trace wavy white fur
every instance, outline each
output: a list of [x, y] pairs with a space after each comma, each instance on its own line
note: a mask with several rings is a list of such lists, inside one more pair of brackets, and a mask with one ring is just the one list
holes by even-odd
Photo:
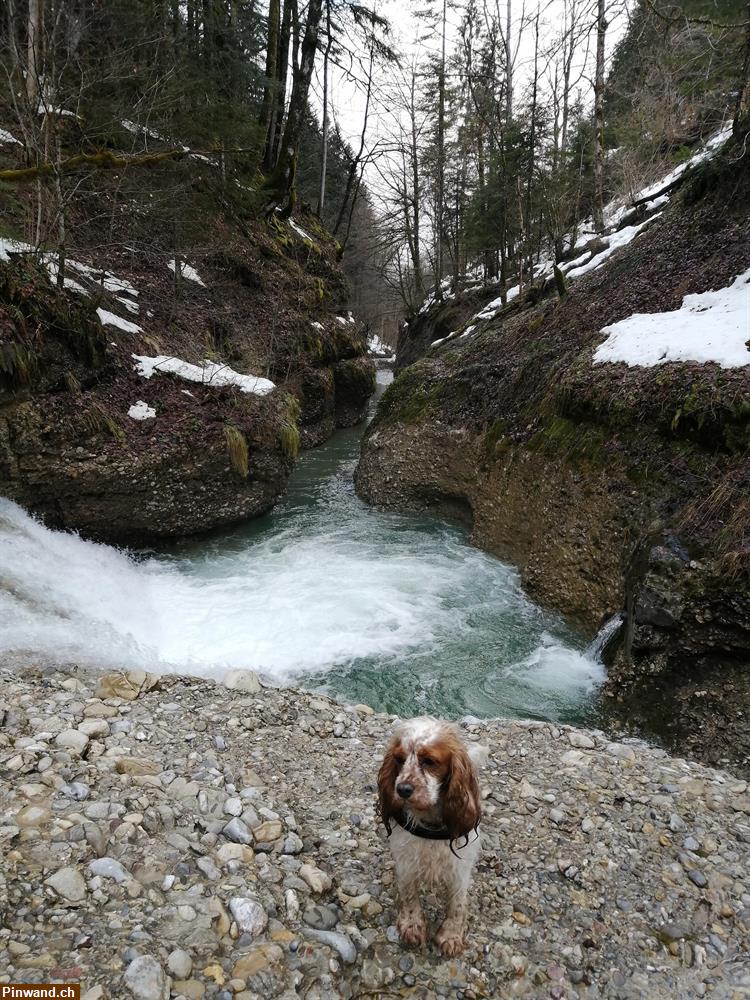
[[[464, 950], [468, 911], [468, 896], [474, 868], [481, 851], [481, 840], [478, 829], [481, 807], [476, 771], [487, 759], [487, 748], [464, 742], [458, 727], [432, 718], [419, 718], [400, 724], [395, 731], [387, 749], [378, 777], [380, 811], [385, 824], [394, 861], [400, 904], [398, 927], [404, 944], [420, 946], [426, 942], [427, 930], [419, 893], [432, 891], [444, 898], [446, 910], [445, 918], [434, 939], [444, 956], [456, 956]], [[446, 839], [426, 839], [408, 831], [411, 824], [442, 833]]]

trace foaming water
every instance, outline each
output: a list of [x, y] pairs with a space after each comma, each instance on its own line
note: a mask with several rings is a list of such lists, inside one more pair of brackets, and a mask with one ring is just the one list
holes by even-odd
[[49, 531], [10, 501], [0, 501], [0, 652], [30, 652], [49, 660], [222, 675], [228, 668], [249, 667], [278, 680], [322, 688], [341, 697], [398, 713], [431, 712], [452, 717], [508, 715], [574, 721], [581, 719], [605, 673], [600, 663], [561, 620], [540, 610], [522, 594], [516, 570], [471, 547], [463, 529], [424, 517], [380, 513], [365, 506], [354, 495], [352, 476], [360, 435], [354, 431], [340, 433], [328, 445], [304, 456], [293, 477], [287, 499], [268, 516], [211, 538], [172, 547], [169, 552], [139, 557], [65, 533]]

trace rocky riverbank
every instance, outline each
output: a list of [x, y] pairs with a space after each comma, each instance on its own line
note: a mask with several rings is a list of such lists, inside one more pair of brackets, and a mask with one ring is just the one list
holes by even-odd
[[524, 722], [466, 722], [466, 737], [487, 744], [491, 756], [482, 776], [485, 851], [472, 890], [468, 952], [458, 961], [443, 961], [433, 948], [409, 952], [396, 941], [393, 876], [383, 830], [374, 813], [376, 769], [393, 719], [316, 695], [263, 687], [252, 672], [231, 673], [224, 684], [191, 677], [87, 674], [77, 669], [1, 667], [0, 736], [0, 982], [82, 981], [86, 1000], [329, 998], [362, 996], [615, 998], [742, 997], [750, 991], [750, 883], [750, 799], [746, 782], [636, 742], [614, 743], [602, 733]]
[[[384, 508], [436, 509], [469, 522], [475, 543], [520, 567], [524, 586], [539, 603], [559, 609], [592, 636], [610, 615], [623, 613], [626, 624], [608, 662], [607, 700], [623, 720], [668, 742], [674, 750], [723, 766], [729, 758], [737, 768], [750, 768], [750, 548], [750, 364], [674, 358], [664, 362], [597, 358], [605, 331], [635, 315], [660, 313], [663, 326], [689, 297], [732, 286], [749, 268], [750, 175], [728, 152], [703, 169], [672, 204], [635, 226], [621, 218], [606, 243], [589, 241], [581, 257], [562, 264], [573, 280], [558, 292], [553, 280], [525, 291], [503, 305], [497, 288], [470, 289], [429, 308], [413, 319], [399, 342], [397, 375], [366, 434], [356, 478], [359, 496]], [[710, 316], [703, 332], [711, 338]]]

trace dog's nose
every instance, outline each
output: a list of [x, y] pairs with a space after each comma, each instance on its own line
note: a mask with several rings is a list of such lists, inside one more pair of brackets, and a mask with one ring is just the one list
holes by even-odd
[[414, 786], [410, 784], [406, 783], [401, 783], [396, 786], [397, 794], [403, 799], [409, 799], [414, 791]]

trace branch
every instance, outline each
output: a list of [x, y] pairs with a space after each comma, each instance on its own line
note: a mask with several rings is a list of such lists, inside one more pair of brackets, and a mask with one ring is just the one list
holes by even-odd
[[[19, 184], [28, 183], [46, 177], [68, 174], [82, 168], [105, 169], [124, 169], [130, 167], [136, 167], [156, 165], [166, 161], [178, 160], [194, 155], [198, 152], [203, 156], [208, 155], [202, 152], [181, 148], [161, 152], [127, 156], [118, 156], [108, 150], [89, 154], [78, 154], [58, 163], [47, 161], [25, 168], [0, 170], [0, 181]], [[223, 151], [233, 153], [254, 152], [250, 149], [232, 148]], [[215, 149], [208, 152], [215, 153]]]
[[722, 29], [729, 29], [742, 28], [750, 26], [750, 20], [729, 23], [719, 22], [707, 17], [691, 17], [683, 14], [675, 16], [667, 14], [657, 8], [653, 0], [645, 0], [647, 6], [657, 17], [671, 24], [687, 23], [712, 27]]

